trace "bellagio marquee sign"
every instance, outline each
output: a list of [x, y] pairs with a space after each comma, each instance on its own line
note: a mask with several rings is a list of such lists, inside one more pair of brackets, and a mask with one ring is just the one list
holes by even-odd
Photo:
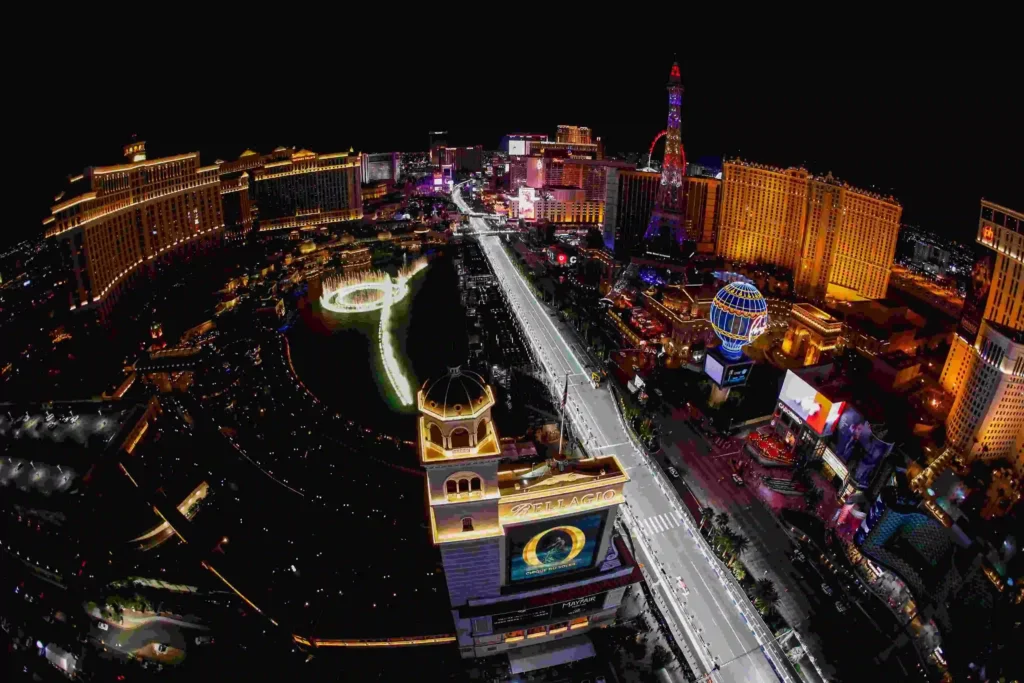
[[554, 498], [541, 501], [532, 502], [512, 503], [507, 506], [502, 505], [502, 516], [517, 518], [536, 516], [542, 516], [608, 505], [617, 502], [621, 502], [621, 494], [619, 489], [615, 488], [603, 491], [588, 493], [577, 496]]

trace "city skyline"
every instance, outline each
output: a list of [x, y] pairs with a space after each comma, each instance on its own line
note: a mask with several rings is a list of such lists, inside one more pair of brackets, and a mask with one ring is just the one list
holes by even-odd
[[47, 207], [17, 227], [41, 234], [0, 252], [0, 641], [23, 680], [190, 680], [231, 675], [336, 680], [340, 671], [375, 680], [608, 681], [843, 683], [861, 680], [1000, 683], [1013, 678], [1024, 588], [1020, 498], [1024, 497], [1024, 233], [1016, 123], [1012, 102], [992, 114], [1001, 70], [967, 63], [693, 62], [603, 52], [570, 71], [527, 60], [412, 62], [393, 72], [364, 59], [354, 77], [300, 70], [267, 100], [258, 85], [274, 82], [274, 59], [239, 101], [224, 80], [209, 90], [197, 78], [133, 92], [127, 107], [104, 108], [100, 99], [56, 123], [41, 115], [28, 159], [26, 213], [41, 194]]
[[[904, 206], [903, 221], [970, 243], [977, 201], [982, 197], [1009, 206], [1020, 205], [1019, 160], [1024, 138], [1014, 120], [1013, 100], [987, 100], [1009, 74], [1009, 65], [962, 62], [862, 63], [714, 62], [682, 59], [682, 142], [691, 163], [710, 157], [734, 156], [774, 166], [802, 165], [816, 175], [830, 172], [855, 186], [895, 196]], [[356, 100], [306, 108], [285, 103], [214, 118], [190, 115], [184, 106], [159, 101], [155, 94], [142, 90], [131, 108], [102, 102], [53, 129], [46, 114], [28, 124], [28, 129], [47, 126], [32, 138], [36, 148], [28, 162], [38, 178], [3, 244], [35, 236], [38, 225], [67, 176], [80, 173], [85, 166], [119, 163], [114, 151], [134, 134], [146, 141], [153, 157], [199, 151], [204, 164], [233, 159], [248, 147], [264, 154], [281, 145], [315, 149], [349, 149], [362, 152], [427, 151], [427, 130], [447, 129], [452, 143], [497, 148], [501, 135], [512, 132], [542, 132], [554, 137], [558, 124], [588, 126], [611, 153], [643, 152], [664, 124], [664, 66], [670, 55], [597, 57], [571, 76], [577, 92], [601, 92], [600, 81], [610, 72], [629, 76], [616, 80], [614, 97], [563, 97], [559, 78], [522, 78], [527, 87], [504, 96], [484, 67], [464, 66], [460, 87], [477, 106], [453, 106], [450, 94], [431, 77], [407, 71], [403, 78], [404, 99], [418, 103], [413, 113], [392, 102], [396, 93], [390, 81], [367, 81]], [[219, 86], [200, 81], [199, 91], [214, 94]], [[526, 59], [515, 68], [528, 74], [533, 65]], [[958, 132], [966, 142], [954, 146], [950, 141]]]

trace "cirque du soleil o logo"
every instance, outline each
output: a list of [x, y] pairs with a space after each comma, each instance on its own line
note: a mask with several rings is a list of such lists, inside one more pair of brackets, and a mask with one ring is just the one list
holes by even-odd
[[545, 530], [532, 537], [526, 545], [523, 551], [523, 560], [528, 566], [533, 567], [558, 565], [568, 563], [575, 559], [582, 551], [586, 542], [585, 532], [574, 526], [557, 526]]

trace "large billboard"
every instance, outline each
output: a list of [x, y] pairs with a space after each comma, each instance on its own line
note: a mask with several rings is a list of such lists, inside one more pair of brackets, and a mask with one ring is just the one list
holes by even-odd
[[787, 371], [779, 400], [789, 408], [819, 435], [824, 436], [832, 434], [836, 423], [847, 404], [841, 401], [835, 403], [816, 391], [813, 387], [791, 371]]
[[705, 358], [704, 370], [707, 375], [721, 387], [728, 387], [744, 385], [748, 379], [751, 369], [754, 365], [753, 361], [745, 361], [737, 363], [725, 361], [714, 353], [708, 353]]
[[994, 272], [996, 252], [976, 244], [976, 257], [967, 289], [967, 293], [956, 333], [973, 345], [976, 339], [989, 294]]
[[601, 592], [552, 605], [496, 614], [492, 616], [492, 627], [495, 632], [507, 631], [513, 628], [518, 628], [553, 619], [569, 619], [581, 614], [599, 610], [604, 606], [607, 596], [607, 592]]
[[845, 463], [851, 474], [851, 482], [860, 488], [866, 488], [870, 483], [873, 473], [893, 448], [894, 444], [885, 442], [874, 436], [871, 424], [855, 408], [849, 407], [842, 414], [835, 432], [834, 444], [836, 456]]
[[509, 143], [508, 154], [511, 156], [521, 156], [526, 154], [526, 140], [510, 140]]
[[557, 518], [515, 527], [507, 527], [509, 566], [509, 582], [513, 583], [537, 580], [590, 568], [597, 562], [596, 556], [607, 514], [607, 509], [578, 516]]
[[722, 386], [723, 374], [724, 369], [722, 364], [710, 354], [706, 355], [704, 370], [707, 375], [720, 386]]
[[518, 192], [519, 206], [519, 215], [520, 219], [530, 221], [535, 220], [535, 210], [536, 192], [534, 188], [528, 187], [520, 187]]

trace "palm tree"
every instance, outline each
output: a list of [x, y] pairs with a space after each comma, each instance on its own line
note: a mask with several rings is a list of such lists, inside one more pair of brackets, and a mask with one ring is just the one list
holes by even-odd
[[731, 568], [739, 558], [739, 557], [750, 545], [749, 539], [740, 534], [733, 534], [731, 540], [732, 560], [728, 563]]
[[724, 512], [720, 512], [715, 515], [714, 522], [715, 528], [721, 531], [727, 529], [730, 521], [729, 515]]
[[779, 599], [779, 595], [772, 581], [766, 578], [762, 578], [757, 581], [753, 590], [755, 606], [762, 615], [766, 615], [773, 611], [775, 606]]
[[714, 515], [715, 515], [713, 508], [706, 506], [700, 509], [701, 515], [701, 519], [700, 528], [702, 531], [706, 522], [711, 522], [713, 526]]
[[733, 533], [727, 528], [719, 531], [714, 539], [715, 549], [720, 555], [724, 556], [729, 554], [732, 552], [733, 544]]

